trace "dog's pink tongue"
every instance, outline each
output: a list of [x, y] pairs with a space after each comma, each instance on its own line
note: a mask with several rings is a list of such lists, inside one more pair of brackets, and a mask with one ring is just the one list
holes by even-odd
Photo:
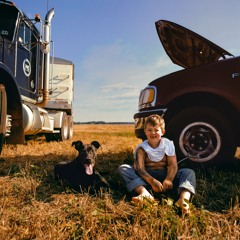
[[85, 164], [85, 168], [86, 174], [91, 175], [93, 174], [93, 165], [91, 164], [87, 165], [89, 164]]

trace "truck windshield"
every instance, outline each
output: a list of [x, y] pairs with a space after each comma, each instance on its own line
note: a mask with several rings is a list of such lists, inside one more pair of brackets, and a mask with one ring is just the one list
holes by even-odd
[[0, 4], [0, 36], [6, 38], [11, 41], [12, 41], [14, 36], [16, 25], [16, 23], [18, 15], [18, 11], [15, 7], [10, 5]]

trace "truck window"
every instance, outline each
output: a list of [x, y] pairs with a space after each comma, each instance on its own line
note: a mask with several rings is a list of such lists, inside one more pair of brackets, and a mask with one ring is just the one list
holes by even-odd
[[18, 13], [13, 7], [9, 6], [1, 6], [0, 11], [0, 36], [1, 36], [11, 41], [13, 41], [14, 36], [16, 27], [16, 22], [18, 15]]
[[31, 49], [31, 32], [28, 26], [23, 22], [21, 22], [19, 31], [18, 40], [20, 44], [29, 50]]

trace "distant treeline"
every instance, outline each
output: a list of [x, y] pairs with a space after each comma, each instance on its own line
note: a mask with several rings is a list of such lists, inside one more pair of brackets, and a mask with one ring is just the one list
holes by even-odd
[[80, 124], [132, 124], [135, 122], [112, 122], [98, 121], [91, 121], [87, 122], [74, 122], [74, 124], [77, 124], [75, 125]]

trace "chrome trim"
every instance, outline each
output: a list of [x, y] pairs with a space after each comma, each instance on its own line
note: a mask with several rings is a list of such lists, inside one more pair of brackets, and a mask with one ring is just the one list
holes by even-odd
[[26, 102], [34, 104], [36, 103], [36, 100], [30, 98], [23, 95], [21, 95], [21, 97], [24, 103], [25, 102]]
[[167, 108], [162, 108], [160, 109], [146, 110], [137, 112], [137, 113], [134, 115], [143, 113], [147, 113], [150, 112], [148, 113], [155, 112], [163, 111], [163, 114], [166, 112]]
[[238, 72], [234, 73], [232, 73], [232, 77], [233, 79], [236, 78], [240, 77], [240, 73]]
[[51, 23], [52, 19], [54, 16], [54, 9], [52, 8], [53, 9], [49, 10], [45, 18], [44, 30], [44, 34], [43, 45], [45, 46], [44, 59], [44, 69], [43, 88], [43, 96], [41, 102], [37, 102], [36, 105], [37, 106], [41, 107], [45, 107], [49, 100], [49, 88], [48, 83], [49, 85], [49, 81], [50, 75], [49, 77], [50, 67], [50, 54], [49, 49], [50, 51], [51, 33]]

